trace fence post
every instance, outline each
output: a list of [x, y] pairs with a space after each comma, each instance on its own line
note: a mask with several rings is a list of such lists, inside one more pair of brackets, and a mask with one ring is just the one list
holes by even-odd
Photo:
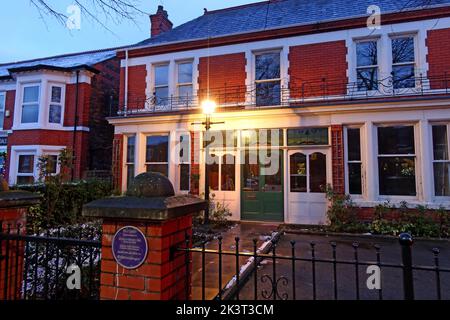
[[403, 271], [403, 276], [404, 300], [414, 300], [414, 283], [412, 265], [412, 250], [413, 240], [412, 236], [408, 233], [403, 233], [399, 235], [399, 242], [401, 246], [402, 255]]
[[40, 203], [41, 196], [30, 192], [22, 191], [9, 191], [6, 184], [2, 183], [3, 179], [0, 179], [0, 233], [5, 232], [6, 237], [0, 237], [0, 300], [21, 299], [21, 284], [23, 275], [24, 249], [24, 242], [8, 239], [8, 234], [12, 235], [16, 233], [23, 233], [25, 229], [26, 219], [26, 215], [30, 206]]
[[83, 207], [83, 215], [103, 219], [102, 249], [100, 299], [105, 300], [189, 300], [190, 287], [191, 281], [189, 255], [184, 251], [176, 249], [189, 247], [190, 243], [186, 235], [192, 236], [192, 216], [205, 208], [205, 201], [192, 196], [175, 196], [172, 184], [166, 177], [159, 173], [149, 172], [136, 176], [128, 188], [126, 196], [105, 198], [93, 201]]

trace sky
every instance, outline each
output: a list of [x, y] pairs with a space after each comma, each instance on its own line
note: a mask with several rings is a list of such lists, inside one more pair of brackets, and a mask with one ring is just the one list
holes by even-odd
[[[135, 22], [105, 20], [100, 14], [98, 18], [105, 23], [109, 31], [97, 23], [87, 18], [81, 17], [80, 30], [70, 30], [52, 17], [45, 14], [41, 16], [38, 10], [32, 5], [30, 0], [2, 1], [0, 8], [0, 36], [1, 40], [0, 55], [0, 63], [12, 62], [68, 53], [114, 47], [131, 44], [144, 40], [150, 36], [150, 22], [147, 14], [139, 15]], [[175, 27], [183, 23], [193, 19], [203, 14], [203, 7], [212, 10], [255, 2], [260, 0], [135, 0], [140, 10], [151, 14], [156, 12], [158, 5], [163, 5]], [[72, 4], [74, 0], [46, 0], [48, 4], [54, 5], [65, 14], [68, 7]], [[88, 3], [93, 0], [80, 0], [84, 3]]]

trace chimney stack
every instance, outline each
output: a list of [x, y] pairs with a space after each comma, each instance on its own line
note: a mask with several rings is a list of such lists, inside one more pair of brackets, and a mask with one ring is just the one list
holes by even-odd
[[163, 6], [159, 4], [156, 14], [150, 15], [151, 25], [151, 37], [154, 37], [160, 34], [171, 30], [173, 25], [171, 21], [168, 18], [168, 14], [166, 10], [164, 10]]

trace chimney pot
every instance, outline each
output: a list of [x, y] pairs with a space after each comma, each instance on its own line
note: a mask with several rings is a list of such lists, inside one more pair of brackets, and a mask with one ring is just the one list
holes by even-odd
[[150, 14], [151, 28], [151, 37], [154, 37], [158, 35], [171, 30], [173, 26], [172, 22], [169, 20], [167, 11], [165, 10], [164, 9], [162, 5], [159, 5], [157, 10], [155, 14], [151, 15]]

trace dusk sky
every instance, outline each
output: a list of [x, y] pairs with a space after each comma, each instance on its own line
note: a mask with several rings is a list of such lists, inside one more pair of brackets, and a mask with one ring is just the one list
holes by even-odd
[[[112, 21], [106, 21], [106, 25], [111, 31], [107, 30], [100, 25], [86, 18], [81, 18], [81, 30], [70, 30], [56, 21], [53, 17], [46, 15], [40, 16], [39, 11], [33, 6], [29, 0], [17, 0], [15, 1], [2, 1], [2, 6], [0, 10], [0, 36], [3, 40], [0, 50], [0, 63], [10, 62], [68, 53], [126, 45], [138, 42], [149, 37], [150, 24], [148, 15], [140, 15], [135, 22], [129, 21], [123, 21], [119, 23]], [[203, 8], [210, 10], [255, 2], [258, 0], [143, 0], [138, 1], [139, 7], [143, 12], [155, 13], [158, 5], [163, 5], [168, 12], [170, 20], [177, 26], [203, 14]], [[45, 0], [50, 4], [55, 4], [60, 11], [66, 12], [67, 7], [74, 2], [70, 0]], [[103, 16], [99, 15], [100, 20], [105, 21]], [[90, 1], [81, 1], [87, 3]]]

